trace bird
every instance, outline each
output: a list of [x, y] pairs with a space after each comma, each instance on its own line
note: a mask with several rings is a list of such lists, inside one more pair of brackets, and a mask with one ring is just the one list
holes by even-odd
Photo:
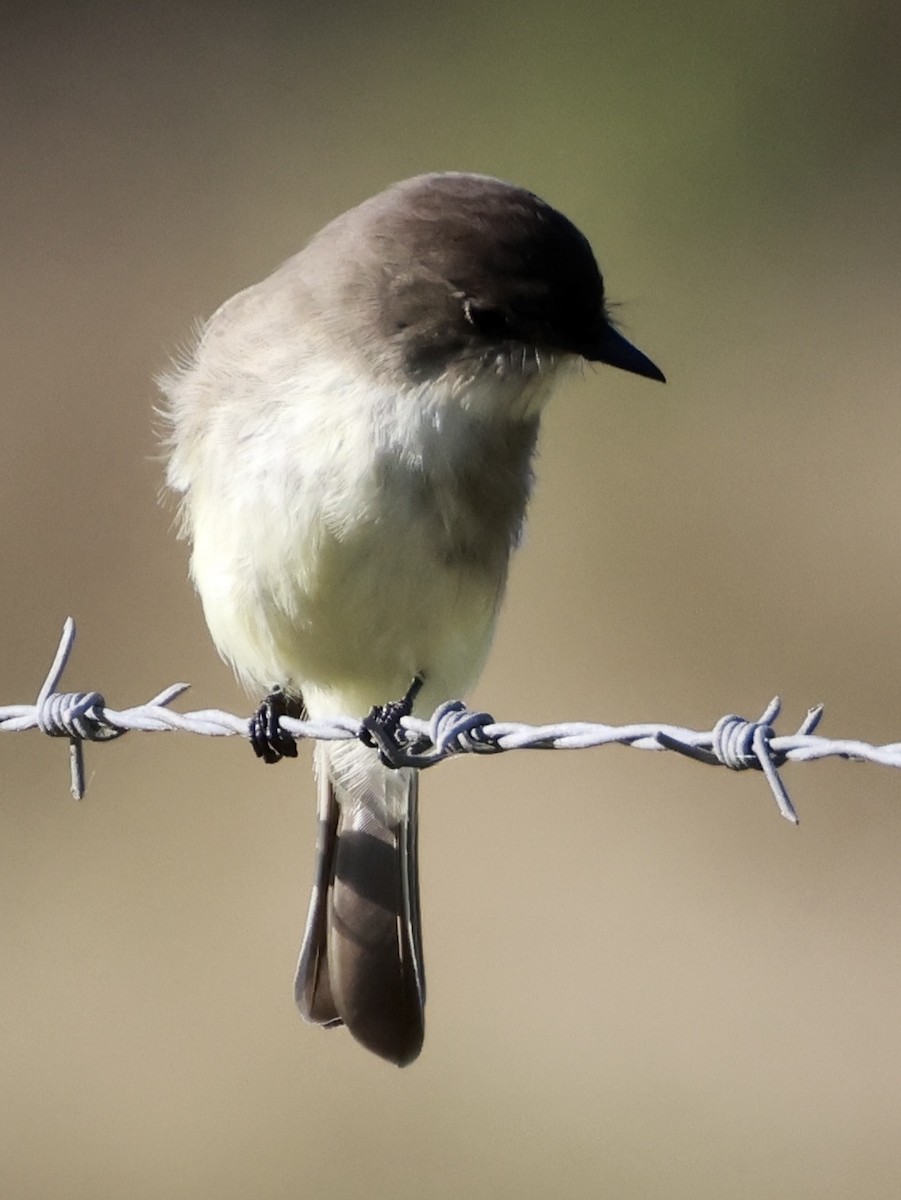
[[[189, 349], [159, 380], [167, 429], [167, 484], [178, 499], [181, 534], [191, 542], [190, 570], [213, 642], [243, 684], [263, 699], [253, 723], [253, 747], [268, 762], [297, 752], [278, 724], [280, 714], [372, 716], [389, 728], [404, 713], [430, 714], [440, 701], [468, 693], [486, 658], [533, 483], [533, 460], [541, 415], [558, 382], [581, 363], [605, 364], [663, 383], [663, 373], [615, 326], [591, 243], [568, 218], [530, 190], [489, 176], [451, 170], [404, 179], [336, 217], [273, 273], [220, 305]], [[313, 757], [318, 789], [317, 861], [295, 984], [295, 1000], [305, 1020], [325, 1027], [344, 1026], [367, 1050], [400, 1067], [415, 1061], [423, 1046], [425, 992], [418, 873], [418, 771], [389, 766], [366, 735], [360, 740], [317, 742]]]

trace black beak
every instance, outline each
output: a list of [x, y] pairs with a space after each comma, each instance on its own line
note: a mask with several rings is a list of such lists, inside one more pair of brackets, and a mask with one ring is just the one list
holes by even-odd
[[655, 364], [611, 325], [606, 324], [599, 340], [584, 356], [588, 361], [601, 362], [650, 379], [666, 382], [665, 376]]

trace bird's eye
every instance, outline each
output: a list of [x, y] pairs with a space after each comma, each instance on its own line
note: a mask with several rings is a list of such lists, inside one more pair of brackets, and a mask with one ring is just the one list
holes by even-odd
[[466, 299], [463, 304], [464, 318], [481, 334], [490, 338], [503, 338], [510, 335], [510, 329], [506, 313], [500, 309], [480, 305], [470, 299]]

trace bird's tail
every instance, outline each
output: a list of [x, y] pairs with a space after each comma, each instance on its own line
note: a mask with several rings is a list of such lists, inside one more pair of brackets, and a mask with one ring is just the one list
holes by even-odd
[[343, 1024], [368, 1049], [402, 1067], [418, 1057], [424, 1038], [424, 986], [417, 868], [417, 771], [393, 771], [381, 766], [373, 750], [354, 742], [318, 743], [315, 759], [319, 784], [319, 829], [316, 873], [295, 982], [295, 998], [304, 1019], [325, 1026]]

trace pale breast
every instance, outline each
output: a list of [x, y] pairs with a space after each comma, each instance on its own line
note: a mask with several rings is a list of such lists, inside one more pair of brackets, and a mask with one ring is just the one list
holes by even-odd
[[215, 644], [251, 687], [266, 688], [278, 682], [322, 699], [318, 706], [354, 712], [403, 693], [416, 672], [427, 677], [421, 708], [466, 690], [477, 676], [487, 651], [506, 577], [510, 549], [517, 538], [530, 487], [530, 462], [538, 421], [493, 425], [471, 415], [463, 429], [457, 413], [442, 424], [440, 413], [422, 414], [408, 397], [377, 396], [307, 372], [300, 395], [296, 386], [268, 392], [263, 403], [234, 404], [206, 427], [206, 466], [191, 486], [188, 503], [194, 546], [192, 569]]

